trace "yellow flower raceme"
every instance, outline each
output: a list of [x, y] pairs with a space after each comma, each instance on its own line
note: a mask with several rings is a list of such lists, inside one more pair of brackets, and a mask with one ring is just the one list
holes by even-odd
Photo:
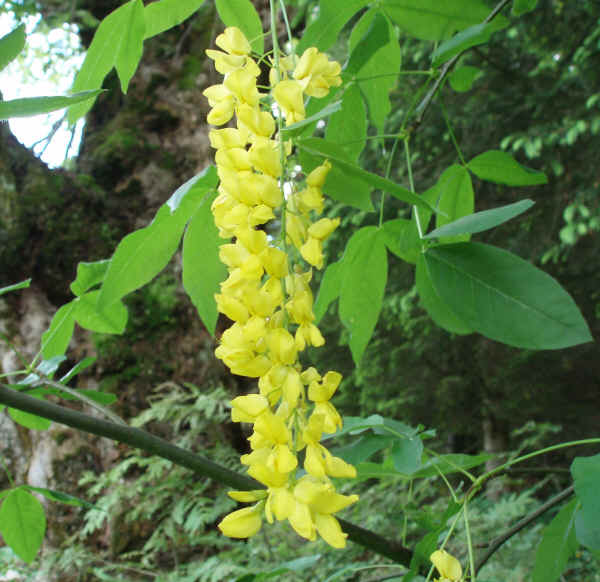
[[[229, 28], [215, 41], [223, 51], [206, 51], [224, 77], [223, 82], [204, 91], [211, 107], [207, 121], [221, 126], [235, 116], [236, 126], [209, 131], [221, 185], [211, 207], [221, 238], [236, 238], [220, 246], [219, 256], [230, 272], [215, 297], [218, 309], [235, 323], [223, 333], [215, 353], [235, 374], [258, 379], [259, 393], [240, 396], [231, 401], [232, 421], [252, 423], [251, 452], [240, 459], [248, 468], [248, 474], [267, 487], [265, 491], [231, 492], [232, 499], [255, 504], [227, 515], [218, 526], [229, 537], [249, 537], [261, 529], [263, 512], [268, 522], [285, 519], [302, 536], [312, 541], [319, 535], [335, 548], [345, 547], [346, 538], [333, 514], [359, 499], [355, 496], [338, 495], [329, 477], [355, 477], [355, 468], [330, 453], [320, 442], [323, 432], [335, 432], [342, 424], [341, 417], [330, 401], [342, 377], [331, 370], [322, 377], [313, 367], [303, 370], [298, 357], [307, 345], [320, 346], [325, 341], [314, 322], [313, 297], [310, 287], [311, 273], [291, 264], [291, 257], [277, 244], [289, 239], [309, 264], [321, 269], [323, 262], [322, 243], [338, 225], [340, 219], [318, 218], [323, 208], [323, 185], [331, 166], [327, 161], [308, 174], [303, 191], [293, 191], [287, 198], [285, 217], [281, 216], [284, 197], [281, 187], [285, 174], [281, 159], [291, 153], [291, 144], [274, 135], [276, 122], [270, 111], [261, 109], [262, 96], [255, 83], [260, 70], [250, 56], [250, 45], [239, 29]], [[324, 96], [331, 86], [339, 85], [339, 66], [315, 49], [309, 49], [300, 59], [280, 58], [281, 75], [270, 75], [274, 85], [271, 93], [288, 125], [305, 118], [304, 96]], [[280, 215], [287, 228], [280, 238], [271, 239], [261, 226]], [[297, 477], [299, 451], [305, 448], [304, 477]], [[295, 67], [293, 80], [287, 75]]]

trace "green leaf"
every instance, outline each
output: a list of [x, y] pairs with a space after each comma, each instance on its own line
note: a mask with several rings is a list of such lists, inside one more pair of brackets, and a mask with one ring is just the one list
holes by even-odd
[[[439, 212], [436, 216], [436, 225], [437, 229], [457, 219], [473, 213], [474, 209], [474, 194], [470, 174], [463, 166], [456, 165], [452, 165], [443, 172], [435, 186], [439, 197], [438, 208]], [[467, 241], [470, 237], [469, 233], [452, 236], [446, 236], [440, 241], [445, 243]]]
[[592, 339], [586, 323], [571, 297], [553, 278], [519, 257], [499, 248], [479, 243], [460, 243], [432, 247], [423, 255], [435, 289], [441, 298], [459, 318], [476, 331], [492, 339], [517, 347], [532, 349], [558, 349], [586, 342]]
[[119, 44], [112, 49], [116, 52], [115, 66], [120, 82], [123, 93], [127, 92], [129, 83], [141, 59], [143, 51], [143, 42], [145, 35], [145, 23], [144, 8], [142, 0], [133, 0], [124, 6], [129, 7], [129, 10], [123, 12], [121, 25], [123, 29]]
[[[50, 427], [51, 421], [47, 419], [21, 410], [12, 408], [8, 408], [9, 414], [14, 421], [28, 429], [41, 431], [46, 430]], [[36, 394], [32, 393], [29, 395], [36, 397], [40, 397]]]
[[528, 210], [534, 203], [531, 199], [525, 199], [518, 202], [492, 209], [475, 213], [461, 218], [436, 229], [427, 234], [423, 238], [427, 239], [452, 236], [465, 233], [476, 233], [485, 231], [504, 223]]
[[317, 323], [321, 320], [329, 305], [339, 296], [343, 270], [343, 266], [341, 260], [328, 265], [324, 272], [320, 285], [316, 300], [314, 304], [313, 309]]
[[448, 475], [463, 470], [467, 470], [480, 465], [491, 459], [494, 455], [486, 453], [477, 455], [457, 454], [450, 454], [435, 456], [424, 462], [422, 466], [410, 476], [413, 478], [426, 478], [439, 476], [441, 474]]
[[465, 66], [458, 67], [452, 71], [449, 76], [449, 82], [453, 90], [457, 92], [465, 92], [470, 90], [474, 82], [484, 74], [482, 70], [474, 66], [464, 65]]
[[219, 285], [227, 276], [226, 268], [219, 258], [219, 248], [223, 241], [219, 236], [210, 207], [216, 195], [207, 195], [189, 223], [184, 239], [183, 250], [183, 284], [186, 292], [191, 299], [208, 331], [214, 335], [218, 316], [217, 306], [213, 295], [219, 291]]
[[421, 252], [417, 257], [416, 273], [415, 278], [417, 290], [422, 304], [431, 318], [436, 324], [449, 332], [462, 335], [472, 333], [473, 329], [466, 324], [449, 306], [440, 296], [433, 284], [428, 265], [425, 260], [424, 256]]
[[45, 534], [46, 520], [43, 506], [33, 495], [22, 488], [13, 490], [4, 500], [0, 508], [0, 533], [6, 542], [19, 557], [27, 563], [32, 562], [41, 546]]
[[338, 38], [340, 32], [348, 20], [355, 14], [370, 3], [369, 0], [322, 0], [319, 4], [318, 16], [305, 30], [298, 44], [296, 52], [299, 56], [308, 48], [314, 46], [320, 50], [325, 51], [331, 47]]
[[589, 514], [586, 514], [580, 506], [575, 515], [575, 529], [577, 541], [584, 546], [594, 552], [600, 551], [600, 527], [597, 521], [593, 521]]
[[524, 14], [534, 10], [537, 6], [538, 0], [513, 0], [511, 13], [515, 16], [520, 16]]
[[74, 330], [74, 314], [76, 307], [73, 301], [62, 306], [55, 314], [47, 331], [43, 333], [41, 340], [42, 345], [41, 348], [42, 354], [45, 359], [49, 359], [55, 356], [63, 355], [66, 352]]
[[527, 186], [543, 184], [547, 183], [547, 178], [543, 172], [533, 170], [521, 165], [510, 155], [500, 150], [490, 150], [473, 158], [467, 165], [470, 170], [481, 179], [511, 186]]
[[286, 138], [294, 137], [298, 135], [308, 126], [341, 110], [342, 106], [342, 101], [341, 100], [330, 103], [314, 114], [307, 117], [303, 120], [282, 128], [282, 136]]
[[77, 272], [76, 279], [71, 283], [70, 288], [73, 293], [78, 296], [81, 295], [87, 291], [92, 287], [102, 282], [110, 263], [110, 259], [105, 259], [93, 262], [80, 262], [77, 267]]
[[155, 36], [180, 24], [197, 11], [200, 6], [204, 3], [204, 0], [161, 0], [152, 3], [144, 7], [145, 32], [143, 37], [146, 39]]
[[[132, 66], [136, 54], [141, 55], [139, 34], [142, 30], [142, 42], [143, 38], [144, 14], [141, 0], [131, 0], [112, 12], [101, 21], [86, 54], [85, 59], [75, 79], [72, 90], [74, 92], [99, 89], [107, 75], [118, 61], [121, 71], [119, 75], [122, 86]], [[70, 107], [68, 113], [68, 123], [73, 124], [90, 110], [93, 104], [93, 99]], [[130, 55], [126, 54], [130, 48], [135, 52]], [[130, 24], [134, 24], [134, 30], [129, 30]]]
[[573, 556], [578, 546], [575, 534], [575, 513], [577, 506], [577, 498], [565, 505], [542, 532], [542, 538], [536, 552], [535, 563], [531, 582], [554, 582], [560, 579], [562, 573], [566, 568], [569, 558]]
[[149, 282], [165, 267], [177, 249], [186, 223], [203, 201], [208, 191], [216, 186], [217, 176], [213, 166], [209, 168], [180, 187], [160, 209], [150, 225], [126, 236], [119, 244], [111, 260], [100, 291], [97, 306], [99, 310], [104, 310], [127, 294]]
[[473, 25], [463, 30], [448, 40], [441, 43], [432, 55], [432, 65], [435, 69], [455, 56], [472, 47], [488, 42], [492, 34], [507, 25], [507, 21], [492, 20], [492, 21]]
[[416, 436], [409, 439], [397, 439], [392, 447], [390, 455], [396, 470], [401, 473], [406, 474], [413, 474], [421, 465], [421, 459], [423, 451], [423, 444], [420, 437]]
[[253, 4], [250, 0], [216, 0], [215, 4], [220, 17], [223, 22], [226, 26], [236, 26], [243, 32], [251, 44], [253, 51], [261, 55], [264, 53], [264, 43], [262, 26], [260, 17]]
[[372, 8], [364, 14], [354, 27], [350, 37], [349, 48], [351, 56], [356, 54], [355, 60], [363, 61], [360, 55], [371, 51], [372, 47], [370, 43], [365, 47], [362, 46], [363, 39], [369, 38], [369, 33], [378, 21], [377, 28], [384, 24], [387, 30], [388, 41], [371, 54], [370, 58], [359, 68], [353, 76], [356, 80], [364, 96], [369, 112], [369, 116], [379, 133], [383, 133], [385, 122], [391, 110], [389, 93], [396, 85], [402, 62], [402, 53], [396, 32], [391, 22], [376, 8]]
[[[356, 75], [369, 60], [374, 57], [377, 51], [388, 43], [390, 39], [390, 33], [386, 19], [380, 12], [376, 12], [363, 36], [353, 47], [347, 64], [344, 69], [345, 76], [351, 76]], [[357, 35], [361, 32], [362, 28], [361, 26], [356, 33], [353, 29], [353, 34]]]
[[577, 517], [577, 538], [586, 546], [594, 550], [600, 550], [600, 500], [598, 493], [600, 486], [600, 454], [589, 457], [578, 457], [573, 460], [570, 470], [574, 481], [575, 492], [582, 505]]
[[13, 291], [29, 287], [32, 279], [28, 279], [14, 284], [0, 288], [0, 296]]
[[[359, 166], [347, 160], [345, 152], [337, 145], [319, 138], [305, 138], [297, 141], [298, 148], [307, 152], [315, 156], [319, 156], [330, 161], [333, 167], [338, 169], [347, 176], [357, 179], [372, 187], [378, 188], [407, 203], [428, 209], [429, 210], [434, 210], [426, 200], [405, 188], [391, 181], [376, 174], [371, 173], [364, 170]], [[329, 193], [327, 186], [323, 189]], [[329, 180], [325, 183], [329, 185]]]
[[340, 318], [349, 333], [349, 344], [354, 362], [358, 366], [378, 320], [387, 279], [387, 257], [381, 229], [374, 227], [364, 227], [354, 233], [347, 245], [342, 259], [343, 265], [343, 276], [340, 290], [339, 309]]
[[361, 94], [360, 90], [355, 83], [347, 88], [343, 95], [341, 110], [332, 115], [327, 125], [325, 136], [327, 140], [342, 146], [348, 156], [349, 160], [356, 161], [365, 147], [367, 131], [367, 126], [366, 111]]
[[368, 434], [360, 438], [352, 444], [332, 450], [333, 454], [343, 459], [350, 464], [355, 465], [365, 461], [375, 453], [390, 445], [395, 440], [394, 437], [388, 436]]
[[367, 417], [362, 417], [344, 416], [344, 427], [332, 436], [337, 437], [347, 434], [358, 434], [370, 429], [376, 434], [392, 436], [396, 438], [412, 438], [418, 433], [418, 429], [393, 419], [385, 418], [378, 414], [374, 414]]
[[30, 486], [32, 485], [24, 485], [22, 489], [39, 493], [51, 501], [62, 503], [67, 505], [83, 507], [90, 509], [99, 509], [89, 502], [69, 494], [45, 488]]
[[[385, 11], [396, 24], [408, 35], [424, 40], [434, 41], [449, 38], [454, 32], [482, 22], [488, 16], [490, 9], [482, 0], [455, 0], [442, 2], [438, 0], [383, 0], [382, 5]], [[507, 22], [503, 15], [496, 18], [502, 22]]]
[[401, 218], [383, 222], [383, 231], [384, 241], [389, 251], [405, 261], [413, 264], [417, 262], [421, 249], [421, 242], [418, 233], [415, 221]]
[[0, 70], [3, 70], [9, 63], [15, 59], [24, 48], [26, 41], [25, 26], [21, 25], [7, 34], [0, 38]]
[[128, 317], [128, 313], [124, 304], [120, 301], [115, 302], [102, 311], [98, 310], [97, 305], [100, 292], [97, 290], [86, 293], [73, 301], [76, 305], [74, 316], [77, 323], [83, 328], [101, 333], [114, 334], [122, 334], [125, 329]]
[[102, 90], [83, 91], [69, 96], [59, 96], [22, 98], [0, 102], [0, 119], [5, 119], [17, 117], [24, 117], [47, 113], [65, 108], [75, 104], [93, 100]]
[[390, 458], [389, 458], [383, 463], [364, 462], [356, 464], [357, 475], [357, 479], [369, 479], [373, 478], [378, 479], [382, 479], [390, 477], [406, 477], [405, 475], [398, 473], [394, 467]]

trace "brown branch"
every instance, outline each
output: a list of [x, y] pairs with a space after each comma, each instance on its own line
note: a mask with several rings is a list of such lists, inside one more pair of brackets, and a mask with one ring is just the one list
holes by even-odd
[[476, 565], [476, 574], [480, 570], [494, 553], [509, 539], [535, 520], [549, 509], [560, 503], [572, 495], [574, 491], [574, 487], [570, 486], [552, 498], [518, 522], [501, 535], [491, 541], [486, 552], [479, 560]]
[[[421, 123], [427, 110], [446, 77], [452, 69], [460, 57], [466, 51], [462, 51], [444, 64], [437, 79], [432, 87], [419, 104], [416, 109], [417, 117], [413, 125], [413, 130], [417, 128]], [[511, 0], [501, 0], [485, 19], [482, 23], [487, 23], [493, 20]]]
[[[237, 473], [202, 456], [176, 446], [143, 430], [93, 417], [22, 393], [0, 383], [0, 404], [24, 411], [71, 427], [81, 431], [124, 443], [165, 459], [218, 482], [239, 490], [264, 489], [262, 484], [247, 476]], [[350, 540], [359, 545], [401, 564], [408, 566], [412, 557], [411, 551], [371, 531], [339, 518], [342, 529], [347, 533]]]

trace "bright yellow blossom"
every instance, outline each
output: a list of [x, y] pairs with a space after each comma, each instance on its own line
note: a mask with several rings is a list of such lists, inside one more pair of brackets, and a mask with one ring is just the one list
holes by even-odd
[[445, 550], [436, 550], [431, 554], [430, 559], [442, 577], [438, 578], [438, 582], [459, 582], [462, 578], [462, 568], [459, 561]]
[[[272, 113], [261, 109], [262, 96], [255, 85], [261, 70], [249, 55], [251, 46], [240, 30], [231, 26], [215, 40], [221, 51], [207, 50], [218, 71], [224, 74], [223, 83], [204, 90], [211, 109], [206, 120], [213, 125], [223, 125], [235, 116], [236, 126], [210, 130], [209, 137], [215, 156], [220, 185], [211, 209], [221, 238], [236, 238], [220, 246], [219, 257], [229, 270], [215, 298], [218, 310], [234, 322], [222, 335], [215, 353], [235, 374], [258, 379], [259, 393], [235, 397], [231, 402], [232, 421], [252, 423], [251, 452], [240, 458], [249, 475], [264, 485], [267, 490], [229, 493], [233, 499], [254, 505], [230, 513], [217, 525], [226, 536], [244, 538], [260, 531], [263, 512], [268, 522], [286, 519], [298, 534], [312, 541], [319, 535], [334, 548], [345, 547], [346, 538], [334, 514], [359, 498], [337, 494], [330, 477], [355, 477], [356, 470], [320, 443], [323, 433], [332, 433], [342, 426], [342, 419], [330, 400], [341, 381], [339, 373], [330, 371], [322, 377], [314, 367], [303, 370], [299, 358], [306, 345], [321, 346], [325, 341], [315, 322], [310, 269], [302, 273], [299, 266], [291, 265], [282, 237], [290, 241], [311, 266], [323, 267], [322, 243], [339, 224], [339, 219], [317, 218], [323, 209], [323, 186], [331, 165], [326, 161], [307, 175], [305, 190], [292, 192], [287, 198], [286, 215], [282, 216], [284, 168], [281, 157], [291, 154], [291, 144], [274, 135], [276, 124]], [[322, 96], [340, 83], [340, 67], [314, 48], [299, 57], [280, 58], [280, 74], [269, 74], [273, 84], [271, 95], [289, 124], [305, 119], [304, 96]], [[260, 226], [279, 216], [286, 229], [281, 238], [272, 240]], [[297, 475], [299, 451], [306, 448], [302, 478]], [[293, 79], [287, 74], [294, 69]]]

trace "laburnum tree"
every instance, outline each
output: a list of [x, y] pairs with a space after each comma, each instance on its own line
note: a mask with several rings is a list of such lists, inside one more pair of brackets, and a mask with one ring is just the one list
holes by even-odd
[[[65, 579], [75, 570], [93, 580], [121, 571], [133, 579], [260, 580], [272, 577], [340, 579], [389, 568], [397, 579], [484, 580], [501, 572], [498, 550], [526, 527], [538, 527], [539, 539], [519, 560], [534, 580], [558, 580], [565, 568], [587, 573], [598, 550], [598, 456], [578, 456], [581, 446], [598, 446], [589, 410], [558, 439], [557, 413], [544, 414], [534, 375], [586, 378], [594, 367], [594, 272], [584, 251], [598, 228], [592, 182], [572, 177], [570, 147], [600, 130], [592, 85], [599, 27], [593, 2], [574, 7], [528, 0], [420, 2], [273, 2], [261, 8], [246, 0], [204, 2], [196, 0], [131, 1], [124, 3], [79, 3], [67, 14], [60, 3], [7, 5], [17, 17], [39, 8], [47, 22], [76, 22], [88, 51], [69, 95], [1, 101], [2, 119], [64, 109], [69, 125], [86, 115], [84, 141], [74, 169], [48, 170], [2, 128], [5, 168], [2, 268], [7, 311], [0, 403], [6, 406], [5, 440], [16, 453], [3, 466], [7, 483], [0, 499], [0, 532], [9, 549], [6, 566], [23, 568], [14, 556]], [[492, 503], [513, 487], [540, 495], [536, 506], [498, 518]], [[27, 42], [23, 25], [0, 39], [0, 66], [15, 60]], [[535, 478], [539, 458], [571, 464], [564, 479]], [[106, 559], [84, 548], [80, 540], [104, 526]], [[56, 528], [65, 506], [86, 508], [84, 527], [71, 509], [68, 527]], [[558, 195], [564, 183], [575, 184], [580, 192], [567, 200], [563, 225], [555, 222], [566, 202]], [[561, 278], [573, 269], [576, 301], [541, 265]], [[554, 124], [544, 116], [550, 104], [565, 112]], [[491, 519], [500, 519], [505, 531], [481, 532]], [[585, 22], [576, 38], [556, 32]], [[78, 480], [92, 457], [100, 470]], [[60, 482], [57, 467], [71, 473], [71, 484]], [[120, 442], [155, 456], [121, 451]], [[111, 439], [107, 447], [80, 433]], [[556, 424], [524, 424], [529, 416]], [[520, 190], [532, 187], [536, 204]], [[555, 216], [550, 241], [545, 225]], [[565, 394], [557, 380], [550, 393]], [[555, 35], [568, 44], [554, 48]]]

